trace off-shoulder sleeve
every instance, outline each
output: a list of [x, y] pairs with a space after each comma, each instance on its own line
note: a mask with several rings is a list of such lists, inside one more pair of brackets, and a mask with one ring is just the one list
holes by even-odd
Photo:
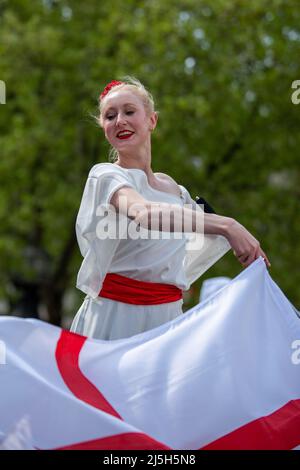
[[[118, 232], [119, 237], [113, 238], [102, 238], [97, 235], [97, 228], [103, 217], [107, 217], [107, 212], [103, 211], [99, 211], [100, 206], [107, 206], [110, 202], [113, 194], [119, 189], [124, 186], [132, 187], [133, 189], [137, 189], [129, 174], [117, 169], [111, 169], [111, 165], [99, 164], [94, 166], [89, 174], [84, 190], [79, 210], [76, 221], [76, 234], [79, 247], [82, 255], [84, 259], [78, 273], [76, 287], [92, 297], [96, 298], [100, 291], [102, 284], [122, 235]], [[120, 227], [127, 228], [127, 224], [122, 223]], [[119, 214], [119, 218], [128, 218]]]
[[[198, 234], [187, 234], [186, 254], [184, 261], [184, 268], [187, 280], [188, 280], [189, 286], [214, 264], [232, 248], [226, 238], [220, 235]], [[202, 207], [197, 204], [191, 197], [190, 194], [184, 186], [180, 185], [181, 193], [185, 204], [190, 204], [194, 210], [203, 211]]]

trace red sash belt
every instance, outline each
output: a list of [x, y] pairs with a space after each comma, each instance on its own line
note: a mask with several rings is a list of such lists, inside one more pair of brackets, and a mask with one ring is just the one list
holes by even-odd
[[101, 290], [99, 296], [119, 301], [130, 304], [143, 305], [153, 305], [167, 303], [177, 301], [182, 298], [182, 290], [173, 285], [140, 281], [117, 274], [113, 273], [107, 273]]

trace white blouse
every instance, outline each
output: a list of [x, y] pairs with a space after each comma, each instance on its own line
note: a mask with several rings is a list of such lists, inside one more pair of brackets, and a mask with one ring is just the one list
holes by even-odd
[[130, 336], [160, 325], [182, 313], [182, 300], [160, 305], [134, 305], [99, 297], [100, 292], [106, 273], [111, 272], [142, 281], [157, 282], [175, 285], [183, 290], [188, 290], [191, 284], [204, 272], [231, 248], [225, 237], [214, 235], [205, 235], [203, 244], [203, 236], [198, 234], [164, 233], [170, 239], [164, 239], [163, 232], [156, 232], [157, 239], [130, 238], [126, 237], [129, 223], [135, 223], [123, 215], [123, 223], [116, 238], [99, 238], [99, 227], [103, 227], [108, 214], [97, 210], [100, 204], [109, 204], [113, 193], [123, 186], [132, 187], [146, 199], [155, 202], [163, 202], [180, 205], [191, 204], [195, 210], [202, 210], [191, 197], [186, 188], [180, 185], [181, 196], [158, 190], [149, 185], [146, 173], [140, 169], [126, 169], [111, 163], [101, 163], [94, 166], [89, 173], [76, 222], [76, 233], [81, 253], [84, 258], [77, 279], [77, 287], [87, 294], [71, 326], [71, 331], [99, 339], [117, 339]]

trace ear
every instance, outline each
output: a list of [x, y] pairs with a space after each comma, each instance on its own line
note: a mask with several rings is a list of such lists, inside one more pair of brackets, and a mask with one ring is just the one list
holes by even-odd
[[156, 127], [158, 119], [158, 115], [157, 112], [153, 112], [150, 117], [151, 126], [154, 131], [155, 126]]

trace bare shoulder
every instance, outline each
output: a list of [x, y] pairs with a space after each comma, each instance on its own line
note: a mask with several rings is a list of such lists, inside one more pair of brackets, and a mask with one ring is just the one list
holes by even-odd
[[181, 192], [181, 190], [179, 186], [175, 180], [170, 176], [166, 174], [162, 173], [155, 173], [155, 177], [156, 176], [171, 190], [169, 191], [180, 196]]
[[160, 172], [154, 174], [156, 175], [160, 178], [164, 179], [164, 180], [172, 182], [176, 184], [177, 184], [175, 180], [170, 176], [166, 174], [162, 173], [158, 173]]

